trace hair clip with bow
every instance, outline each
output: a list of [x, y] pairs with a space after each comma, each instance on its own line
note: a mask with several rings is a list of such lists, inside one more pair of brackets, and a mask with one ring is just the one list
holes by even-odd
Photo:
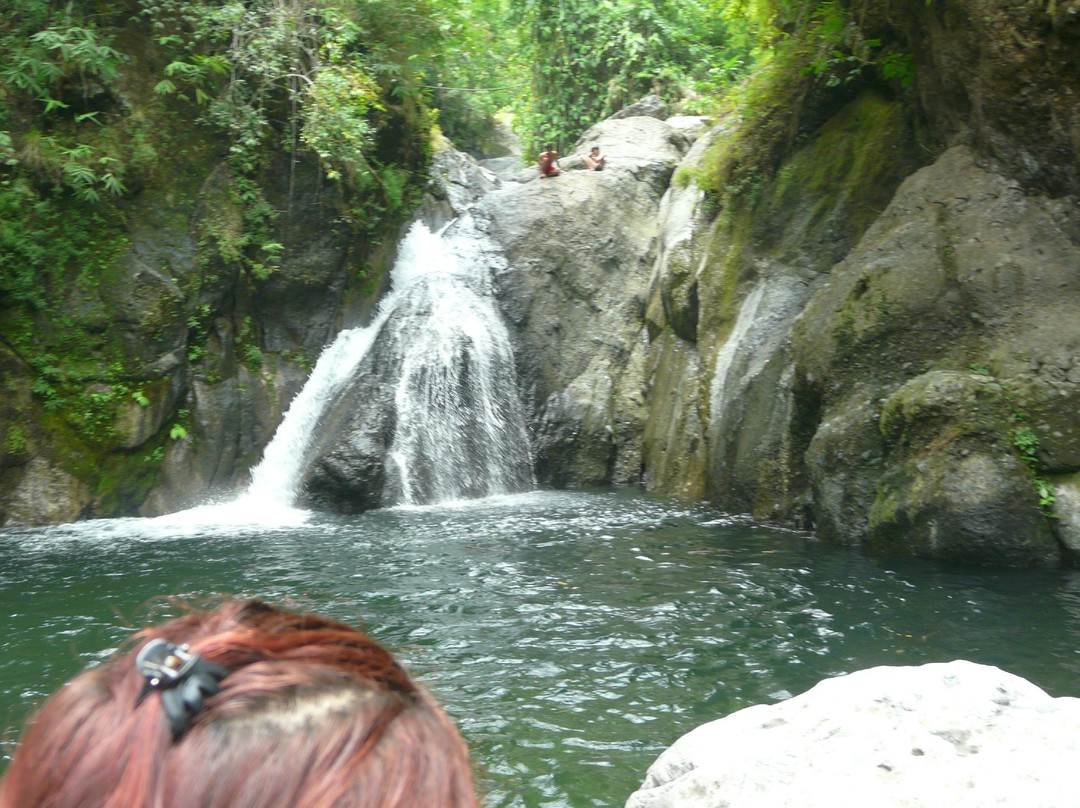
[[136, 708], [152, 690], [160, 691], [162, 704], [168, 718], [174, 742], [180, 739], [186, 731], [189, 721], [203, 708], [204, 698], [219, 692], [219, 682], [229, 673], [227, 669], [215, 663], [204, 660], [198, 653], [192, 652], [187, 644], [177, 645], [162, 638], [157, 638], [144, 645], [136, 655], [135, 664], [140, 674], [146, 678], [146, 684], [136, 702]]

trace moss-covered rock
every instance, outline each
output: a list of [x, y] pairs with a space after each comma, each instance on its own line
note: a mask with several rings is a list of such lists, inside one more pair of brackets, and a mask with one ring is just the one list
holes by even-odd
[[1029, 566], [1055, 566], [1061, 562], [1061, 552], [1032, 493], [1028, 471], [1016, 457], [980, 452], [958, 455], [938, 449], [890, 468], [879, 480], [877, 497], [870, 512], [865, 545], [875, 550], [978, 563]]
[[650, 489], [692, 500], [704, 499], [706, 492], [706, 446], [699, 385], [694, 382], [701, 376], [696, 346], [681, 339], [669, 330], [654, 339], [651, 350], [648, 383], [649, 416], [643, 435], [643, 455], [646, 472], [646, 484]]
[[[1015, 376], [1008, 382], [1008, 396], [1014, 412], [1030, 428], [1040, 436], [1037, 459], [1041, 468], [1048, 474], [1066, 474], [1080, 469], [1080, 420], [1077, 416], [1080, 411], [1080, 377], [1075, 369], [1064, 370], [1058, 365], [1043, 364], [1039, 364], [1036, 373]], [[1071, 362], [1080, 357], [1080, 353], [1074, 353], [1066, 361]]]
[[668, 327], [683, 341], [697, 342], [700, 306], [698, 284], [704, 244], [710, 239], [712, 220], [707, 207], [705, 195], [695, 178], [701, 175], [703, 156], [717, 140], [729, 135], [732, 127], [729, 123], [723, 122], [714, 126], [695, 141], [673, 176], [671, 184], [661, 200], [659, 219], [657, 269], [652, 278], [646, 320], [652, 336], [658, 335], [663, 328]]
[[[926, 161], [919, 148], [920, 134], [902, 103], [868, 88], [832, 115], [817, 131], [805, 135], [804, 141], [781, 165], [773, 178], [759, 188], [744, 190], [729, 203], [744, 211], [748, 206], [753, 212], [752, 241], [768, 245], [768, 253], [777, 260], [816, 272], [827, 270], [847, 253], [887, 205], [900, 181]], [[748, 194], [760, 197], [756, 205], [746, 198]]]
[[812, 416], [808, 424], [812, 434], [804, 454], [808, 481], [812, 494], [812, 523], [821, 539], [846, 544], [859, 544], [866, 536], [868, 516], [877, 494], [877, 480], [885, 467], [885, 443], [879, 428], [880, 404], [871, 388], [860, 387], [850, 392], [842, 404], [831, 411], [830, 417], [818, 423]]
[[933, 557], [1023, 565], [1057, 564], [1061, 556], [1045, 515], [1040, 511], [1029, 468], [1010, 443], [1010, 402], [1002, 385], [983, 375], [963, 372], [933, 371], [914, 378], [895, 391], [883, 404], [880, 421], [887, 461], [877, 481], [877, 495], [869, 512], [866, 545], [874, 549], [906, 552]]
[[[908, 180], [859, 244], [808, 303], [794, 331], [793, 348], [798, 371], [817, 397], [821, 423], [814, 444], [859, 443], [866, 430], [852, 414], [852, 389], [865, 390], [864, 400], [880, 402], [880, 432], [884, 465], [864, 467], [858, 474], [821, 472], [863, 493], [857, 499], [865, 506], [871, 482], [878, 488], [870, 510], [845, 514], [847, 522], [866, 525], [868, 545], [891, 551], [1021, 564], [1052, 563], [1061, 559], [1046, 515], [1052, 500], [1045, 474], [1077, 470], [1075, 417], [1068, 408], [1078, 389], [1069, 378], [1080, 337], [1072, 309], [1080, 289], [1073, 268], [1080, 262], [1074, 203], [1023, 194], [1005, 178], [976, 166], [969, 151], [957, 148]], [[836, 521], [827, 497], [819, 496], [814, 503], [821, 523]]]
[[904, 384], [886, 399], [881, 409], [880, 429], [886, 444], [896, 450], [917, 452], [930, 448], [940, 448], [946, 443], [958, 444], [975, 442], [987, 446], [1000, 446], [1008, 431], [1008, 404], [1003, 386], [987, 376], [970, 372], [946, 371], [932, 371], [921, 375]]

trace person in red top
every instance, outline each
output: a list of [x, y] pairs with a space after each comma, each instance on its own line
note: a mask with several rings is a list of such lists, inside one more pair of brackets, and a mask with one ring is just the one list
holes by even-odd
[[557, 176], [562, 172], [558, 164], [558, 153], [551, 144], [545, 145], [545, 150], [539, 157], [539, 170], [541, 179], [549, 177]]

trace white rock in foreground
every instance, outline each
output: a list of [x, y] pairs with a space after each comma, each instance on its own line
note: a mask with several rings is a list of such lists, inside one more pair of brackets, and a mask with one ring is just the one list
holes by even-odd
[[649, 769], [642, 787], [627, 800], [626, 808], [985, 808], [996, 805], [1020, 808], [1060, 808], [1080, 806], [1080, 698], [1052, 698], [1030, 682], [990, 666], [956, 661], [912, 667], [878, 667], [823, 681], [805, 693], [782, 703], [751, 707], [692, 730], [661, 755]]

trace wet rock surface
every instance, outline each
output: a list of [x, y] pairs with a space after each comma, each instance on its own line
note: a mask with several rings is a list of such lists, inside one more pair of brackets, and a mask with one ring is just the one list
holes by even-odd
[[[510, 329], [534, 444], [538, 483], [557, 487], [639, 482], [642, 474], [641, 444], [644, 421], [644, 386], [647, 343], [643, 318], [648, 280], [655, 256], [660, 200], [690, 141], [673, 127], [653, 117], [626, 117], [604, 121], [588, 131], [562, 163], [563, 175], [507, 188], [484, 197], [473, 210], [479, 226], [501, 250], [506, 264], [494, 275], [499, 304]], [[596, 144], [608, 160], [602, 172], [585, 170], [580, 157]]]

